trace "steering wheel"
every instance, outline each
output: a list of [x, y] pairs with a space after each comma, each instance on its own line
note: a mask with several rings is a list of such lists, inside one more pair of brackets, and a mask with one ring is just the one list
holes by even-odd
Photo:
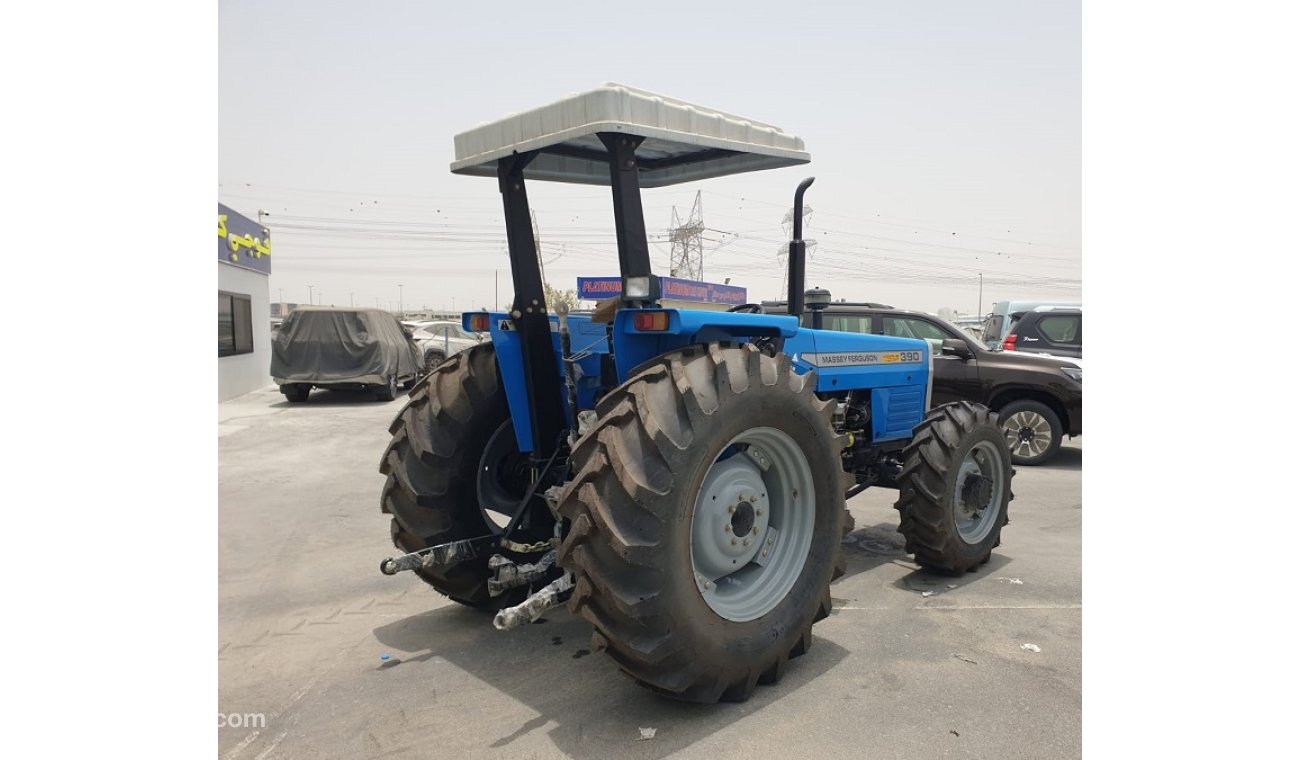
[[[766, 337], [753, 338], [751, 342], [761, 351], [769, 356], [775, 356], [777, 352], [777, 339]], [[761, 314], [763, 311], [761, 304], [747, 303], [729, 308], [727, 311], [734, 313], [752, 313]]]

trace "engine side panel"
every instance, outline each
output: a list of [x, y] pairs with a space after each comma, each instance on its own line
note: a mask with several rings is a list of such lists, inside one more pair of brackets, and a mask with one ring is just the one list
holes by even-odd
[[871, 393], [872, 441], [883, 441], [910, 438], [914, 427], [922, 421], [926, 411], [932, 363], [929, 344], [922, 340], [824, 330], [801, 328], [795, 336], [785, 341], [784, 349], [801, 371], [815, 371], [817, 375], [817, 392], [829, 393], [868, 389]]

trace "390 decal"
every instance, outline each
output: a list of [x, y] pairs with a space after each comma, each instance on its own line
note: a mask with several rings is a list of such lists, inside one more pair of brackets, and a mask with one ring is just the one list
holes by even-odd
[[904, 351], [895, 353], [886, 353], [882, 358], [882, 363], [918, 363], [922, 361], [922, 356], [920, 351]]

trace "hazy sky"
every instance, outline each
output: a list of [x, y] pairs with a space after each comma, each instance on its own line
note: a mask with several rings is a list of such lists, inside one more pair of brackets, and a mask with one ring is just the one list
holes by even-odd
[[[781, 222], [799, 179], [815, 174], [805, 238], [815, 241], [807, 281], [841, 296], [924, 310], [977, 310], [980, 271], [984, 273], [983, 305], [1013, 297], [1081, 297], [1081, 137], [1080, 8], [1078, 2], [859, 2], [841, 5], [801, 3], [499, 3], [385, 2], [351, 3], [222, 0], [219, 7], [219, 199], [249, 217], [264, 209], [274, 242], [271, 300], [306, 302], [309, 283], [326, 304], [396, 306], [400, 289], [405, 308], [492, 305], [494, 270], [500, 270], [502, 306], [511, 294], [500, 199], [494, 180], [451, 175], [454, 133], [612, 80], [776, 125], [803, 138], [812, 164], [643, 192], [654, 270], [667, 275], [670, 245], [663, 241], [674, 204], [685, 217], [699, 189], [703, 191], [706, 279], [747, 286], [751, 300], [777, 297], [782, 283]], [[547, 277], [556, 287], [573, 288], [575, 276], [618, 274], [608, 188], [534, 182], [528, 191], [540, 228]]]

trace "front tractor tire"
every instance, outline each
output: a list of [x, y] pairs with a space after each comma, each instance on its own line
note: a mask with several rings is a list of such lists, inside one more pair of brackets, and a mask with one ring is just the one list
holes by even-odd
[[963, 401], [933, 408], [915, 430], [913, 439], [904, 450], [904, 466], [898, 479], [900, 494], [895, 506], [900, 513], [900, 528], [908, 551], [923, 568], [944, 574], [960, 575], [988, 562], [993, 548], [999, 545], [1002, 526], [1007, 524], [1013, 472], [1009, 448], [994, 414], [984, 406]]
[[[434, 545], [499, 533], [524, 492], [516, 479], [504, 476], [518, 470], [518, 455], [493, 346], [489, 342], [458, 354], [415, 384], [408, 401], [389, 427], [392, 437], [378, 469], [388, 477], [381, 494], [381, 511], [392, 516], [391, 532], [394, 545], [403, 552], [413, 552]], [[490, 595], [487, 582], [492, 576], [486, 555], [444, 567], [414, 570], [417, 576], [454, 601], [470, 607], [497, 610], [520, 603], [531, 590], [528, 586], [512, 588], [495, 597]], [[536, 562], [540, 554], [508, 554], [515, 561]]]
[[845, 441], [832, 427], [833, 404], [816, 399], [812, 375], [796, 375], [786, 354], [769, 357], [753, 347], [712, 343], [665, 354], [646, 365], [597, 404], [597, 424], [576, 443], [571, 458], [573, 477], [562, 492], [558, 509], [570, 527], [557, 555], [560, 565], [573, 573], [576, 584], [568, 605], [594, 626], [593, 642], [641, 685], [664, 695], [691, 702], [744, 701], [758, 685], [779, 681], [789, 659], [805, 653], [812, 644], [811, 625], [831, 613], [830, 582], [844, 572], [840, 541], [852, 524], [843, 499], [850, 478], [839, 464]]

